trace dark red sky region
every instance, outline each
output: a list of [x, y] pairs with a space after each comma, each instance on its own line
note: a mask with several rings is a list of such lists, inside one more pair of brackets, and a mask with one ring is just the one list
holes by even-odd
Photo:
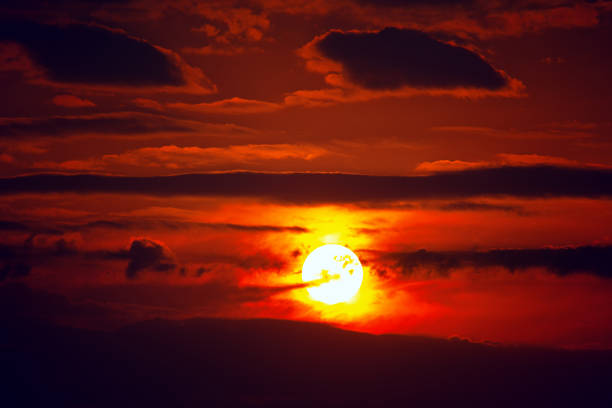
[[[409, 0], [216, 0], [212, 1], [166, 0], [7, 0], [0, 5], [0, 295], [4, 315], [82, 329], [111, 330], [143, 320], [204, 318], [240, 319], [267, 318], [326, 324], [360, 332], [464, 339], [477, 343], [587, 350], [612, 348], [612, 52], [612, 1], [545, 0], [439, 1]], [[302, 263], [313, 249], [331, 243], [348, 246], [363, 262], [363, 287], [351, 302], [330, 305], [311, 299], [301, 278]]]

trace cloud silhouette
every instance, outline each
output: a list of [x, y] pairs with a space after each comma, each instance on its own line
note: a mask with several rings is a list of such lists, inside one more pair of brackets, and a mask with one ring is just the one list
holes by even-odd
[[130, 279], [135, 279], [142, 270], [150, 270], [158, 272], [168, 272], [173, 270], [178, 266], [170, 249], [163, 244], [147, 238], [139, 238], [132, 241], [129, 250], [126, 251], [125, 255], [129, 260], [126, 270], [126, 277]]
[[[16, 233], [28, 232], [29, 236], [23, 244], [0, 244], [0, 282], [9, 279], [17, 279], [29, 276], [33, 266], [47, 262], [50, 258], [78, 255], [78, 251], [74, 248], [74, 243], [68, 241], [64, 238], [57, 239], [45, 246], [38, 246], [34, 245], [34, 239], [37, 233], [33, 232], [24, 224], [2, 221], [0, 224], [0, 231], [8, 231]], [[61, 233], [55, 230], [46, 230], [43, 232], [52, 235]]]
[[431, 208], [436, 210], [447, 211], [499, 211], [515, 213], [519, 215], [527, 215], [526, 211], [521, 206], [511, 205], [495, 204], [483, 202], [459, 201], [446, 202], [446, 203], [433, 205], [424, 205], [423, 207], [427, 209]]
[[390, 265], [406, 275], [410, 275], [420, 269], [426, 269], [430, 274], [446, 276], [454, 269], [469, 267], [479, 268], [502, 267], [512, 272], [529, 268], [544, 268], [549, 272], [561, 276], [579, 273], [591, 274], [603, 278], [612, 278], [612, 246], [582, 246], [580, 247], [524, 249], [502, 249], [486, 251], [463, 251], [441, 252], [421, 250], [413, 252], [389, 253], [380, 255], [381, 260], [390, 261]]
[[71, 192], [82, 193], [120, 193], [159, 196], [191, 195], [198, 196], [250, 197], [303, 204], [318, 203], [333, 203], [368, 202], [389, 203], [397, 200], [462, 198], [484, 196], [546, 197], [583, 197], [596, 198], [612, 196], [612, 171], [607, 169], [545, 166], [521, 166], [516, 167], [484, 168], [433, 174], [424, 176], [373, 176], [338, 174], [294, 173], [289, 174], [233, 173], [196, 174], [156, 177], [131, 177], [92, 175], [64, 175], [50, 174], [23, 176], [11, 178], [0, 178], [0, 194]]
[[185, 83], [180, 68], [158, 49], [144, 41], [132, 38], [122, 33], [95, 26], [75, 24], [64, 26], [47, 25], [28, 22], [4, 22], [0, 27], [0, 39], [7, 41], [14, 41], [24, 46], [35, 63], [45, 68], [46, 72], [50, 79], [61, 82], [108, 84], [139, 86], [150, 85], [164, 85], [177, 86]]
[[483, 88], [489, 90], [498, 90], [508, 85], [508, 80], [479, 55], [465, 48], [441, 42], [422, 32], [414, 30], [391, 28], [386, 28], [378, 32], [353, 32], [331, 31], [316, 40], [314, 46], [324, 57], [341, 64], [346, 75], [351, 81], [365, 88], [377, 90], [392, 90], [404, 87], [419, 88]]
[[[214, 91], [214, 86], [210, 84], [200, 70], [189, 66], [175, 53], [153, 45], [141, 39], [130, 36], [124, 32], [96, 25], [77, 24], [54, 25], [37, 23], [29, 21], [9, 21], [0, 23], [0, 41], [16, 43], [25, 49], [27, 56], [43, 75], [48, 84], [76, 84], [112, 87], [117, 90], [123, 87], [133, 88], [180, 88], [185, 91], [191, 86], [195, 93], [204, 93]], [[29, 72], [33, 77], [41, 74]]]
[[98, 114], [21, 118], [0, 118], [0, 138], [53, 137], [61, 137], [73, 135], [94, 134], [126, 135], [168, 133], [185, 133], [194, 131], [206, 124], [175, 119], [160, 115], [132, 112], [115, 112]]
[[80, 232], [98, 228], [103, 229], [123, 230], [140, 229], [150, 230], [157, 229], [167, 229], [171, 230], [188, 229], [232, 230], [242, 232], [280, 232], [303, 233], [309, 232], [309, 229], [301, 226], [287, 225], [245, 224], [221, 223], [209, 223], [160, 219], [156, 220], [128, 219], [123, 218], [119, 219], [100, 219], [82, 223], [24, 223], [7, 220], [0, 220], [0, 231], [7, 231], [26, 232], [40, 234], [60, 235], [66, 232]]
[[29, 231], [30, 229], [27, 225], [19, 222], [7, 220], [0, 220], [0, 231]]

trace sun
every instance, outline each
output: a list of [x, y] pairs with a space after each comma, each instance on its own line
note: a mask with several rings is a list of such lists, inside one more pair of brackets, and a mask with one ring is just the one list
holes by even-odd
[[328, 244], [317, 248], [309, 254], [303, 265], [302, 272], [302, 281], [313, 284], [306, 289], [312, 299], [328, 304], [333, 304], [350, 301], [357, 293], [361, 286], [363, 278], [363, 268], [357, 256], [350, 250], [343, 246], [335, 244]]

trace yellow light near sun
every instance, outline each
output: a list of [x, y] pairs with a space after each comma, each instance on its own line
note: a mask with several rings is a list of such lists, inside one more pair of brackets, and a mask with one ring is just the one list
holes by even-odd
[[311, 298], [330, 305], [349, 301], [356, 295], [360, 288], [363, 280], [363, 268], [357, 256], [348, 248], [335, 244], [328, 244], [317, 248], [309, 254], [303, 265], [302, 272], [302, 280], [306, 283], [313, 283], [306, 288]]

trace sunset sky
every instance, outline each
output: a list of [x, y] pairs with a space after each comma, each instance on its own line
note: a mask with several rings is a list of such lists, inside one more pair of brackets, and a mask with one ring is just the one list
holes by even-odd
[[[110, 329], [153, 318], [184, 319], [195, 317], [268, 318], [327, 323], [354, 331], [419, 335], [506, 344], [524, 344], [575, 349], [612, 349], [612, 52], [612, 2], [565, 0], [336, 0], [157, 0], [8, 0], [0, 7], [0, 296], [10, 314], [81, 328]], [[360, 291], [352, 301], [330, 305], [311, 299], [301, 278], [302, 264], [312, 250], [330, 242], [350, 248], [360, 259], [365, 273]]]

